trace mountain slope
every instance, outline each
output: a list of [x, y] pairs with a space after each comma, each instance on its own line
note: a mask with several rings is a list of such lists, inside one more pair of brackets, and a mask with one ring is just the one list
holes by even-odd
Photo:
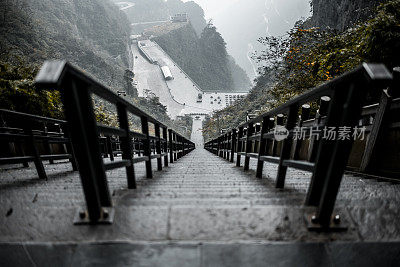
[[[33, 78], [44, 60], [55, 59], [66, 59], [84, 70], [105, 85], [114, 90], [123, 90], [131, 94], [126, 98], [167, 125], [175, 125], [177, 129], [182, 124], [189, 129], [184, 135], [190, 134], [190, 121], [171, 121], [167, 114], [165, 106], [161, 105], [157, 99], [140, 98], [136, 97], [131, 81], [132, 73], [128, 69], [129, 54], [128, 49], [130, 30], [129, 22], [124, 13], [119, 10], [110, 0], [17, 0], [15, 1], [0, 1], [0, 8], [0, 108], [10, 109], [18, 111], [47, 116], [62, 117], [62, 111], [59, 95], [36, 89], [34, 85]], [[96, 97], [95, 101], [98, 118], [117, 123], [114, 106], [107, 105]]]
[[1, 7], [3, 11], [2, 23], [0, 27], [0, 34], [8, 38], [0, 38], [0, 60], [18, 63], [15, 57], [20, 57], [31, 64], [40, 64], [47, 59], [66, 59], [88, 71], [108, 85], [122, 88], [124, 70], [127, 66], [127, 59], [126, 48], [129, 35], [129, 24], [123, 13], [119, 12], [118, 8], [107, 0], [82, 0], [78, 1], [72, 0], [44, 0], [34, 1], [20, 0], [6, 3]]
[[227, 47], [228, 53], [232, 55], [240, 66], [244, 69], [252, 81], [257, 74], [257, 64], [251, 60], [249, 56], [255, 51], [259, 51], [263, 49], [262, 45], [257, 42], [260, 37], [264, 37], [270, 35], [278, 36], [283, 35], [293, 27], [296, 21], [310, 15], [310, 0], [228, 0], [194, 0], [202, 6], [206, 14], [206, 18], [210, 18], [227, 43]]
[[210, 24], [204, 29], [199, 38], [192, 26], [189, 24], [181, 28], [155, 38], [155, 41], [170, 55], [173, 60], [177, 62], [202, 89], [209, 92], [222, 92], [247, 91], [250, 87], [250, 82], [244, 71], [236, 64], [232, 58], [227, 54], [225, 42], [214, 26]]

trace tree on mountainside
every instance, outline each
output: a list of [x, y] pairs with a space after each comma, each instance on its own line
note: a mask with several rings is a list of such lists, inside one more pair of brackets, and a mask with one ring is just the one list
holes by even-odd
[[[243, 122], [245, 112], [253, 112], [257, 109], [264, 111], [269, 110], [286, 102], [292, 98], [308, 90], [357, 67], [363, 62], [377, 62], [384, 63], [389, 69], [400, 65], [400, 25], [400, 0], [392, 0], [380, 6], [372, 19], [358, 24], [342, 32], [330, 29], [312, 28], [305, 28], [303, 23], [300, 23], [285, 36], [281, 37], [266, 37], [259, 40], [267, 47], [256, 57], [266, 65], [254, 87], [247, 98], [219, 112], [219, 123], [222, 128], [232, 128]], [[214, 137], [218, 134], [215, 122], [216, 115], [205, 124], [205, 128], [209, 137]]]
[[[210, 22], [204, 29], [199, 39], [192, 26], [189, 24], [179, 29], [171, 31], [166, 34], [156, 37], [155, 40], [182, 69], [205, 91], [212, 92], [223, 92], [244, 91], [249, 89], [250, 82], [245, 72], [240, 67], [235, 64], [234, 59], [229, 56], [226, 49], [226, 43], [214, 25]], [[241, 81], [234, 82], [237, 80], [241, 79]]]
[[230, 70], [228, 66], [228, 54], [226, 50], [226, 44], [220, 33], [218, 33], [216, 27], [212, 24], [211, 20], [204, 29], [199, 40], [200, 45], [202, 54], [207, 68], [210, 72], [215, 74], [218, 78], [213, 85], [219, 92], [220, 88], [233, 88], [233, 81], [232, 76]]
[[[108, 0], [22, 0], [10, 1], [0, 1], [0, 67], [0, 107], [6, 109], [51, 117], [59, 118], [63, 116], [61, 100], [57, 91], [36, 90], [33, 78], [45, 60], [54, 59], [66, 60], [83, 70], [101, 83], [107, 85], [114, 91], [121, 90], [131, 93], [129, 99], [137, 104], [140, 109], [148, 110], [155, 118], [161, 118], [166, 125], [170, 125], [174, 123], [168, 116], [165, 108], [155, 99], [149, 101], [138, 99], [136, 90], [132, 85], [133, 72], [126, 71], [128, 64], [127, 49], [130, 31], [129, 23], [124, 13], [115, 5]], [[94, 99], [97, 119], [104, 123], [115, 123], [115, 111], [112, 106], [101, 100]]]

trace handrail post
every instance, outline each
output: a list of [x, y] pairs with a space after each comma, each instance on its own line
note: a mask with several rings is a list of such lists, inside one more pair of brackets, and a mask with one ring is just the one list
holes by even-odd
[[243, 147], [242, 147], [243, 145], [242, 140], [241, 140], [243, 136], [243, 127], [239, 127], [237, 142], [237, 155], [236, 166], [239, 167], [240, 167], [241, 157], [242, 156], [238, 153], [242, 152]]
[[155, 124], [155, 135], [157, 139], [156, 142], [156, 154], [160, 155], [159, 156], [157, 159], [157, 167], [158, 171], [160, 171], [162, 170], [162, 166], [161, 149], [161, 141], [160, 126], [159, 124]]
[[186, 144], [184, 138], [182, 138], [182, 149], [183, 153], [182, 151], [182, 156], [185, 156], [186, 154], [185, 150], [186, 146]]
[[[317, 157], [312, 179], [310, 185], [306, 204], [311, 205], [318, 205], [315, 221], [324, 228], [328, 228], [331, 222], [333, 211], [345, 168], [349, 158], [353, 142], [352, 138], [342, 140], [338, 138], [334, 140], [329, 140], [323, 139], [319, 145]], [[383, 68], [379, 65], [364, 65], [364, 73], [361, 73], [351, 81], [348, 81], [348, 90], [334, 90], [333, 97], [328, 113], [326, 126], [331, 127], [356, 127], [362, 111], [362, 104], [368, 90], [374, 88], [379, 84], [373, 80], [379, 78], [383, 85], [390, 79], [389, 75], [382, 75]], [[370, 75], [371, 80], [367, 81], [364, 75]]]
[[[51, 145], [49, 141], [45, 139], [43, 142], [47, 153], [48, 155], [52, 155], [53, 154], [53, 150]], [[43, 136], [47, 136], [48, 134], [48, 128], [46, 123], [43, 123]], [[50, 164], [54, 164], [54, 160], [52, 159], [50, 159], [49, 162]]]
[[232, 137], [231, 142], [231, 149], [230, 162], [232, 162], [233, 164], [234, 160], [235, 147], [236, 143], [236, 129], [233, 129], [232, 132], [231, 139]]
[[70, 160], [69, 160], [72, 166], [73, 170], [74, 171], [78, 171], [78, 165], [75, 152], [72, 143], [69, 129], [64, 129], [64, 136], [69, 139], [69, 142], [66, 143], [66, 147], [67, 153], [69, 153], [71, 156]]
[[246, 137], [246, 151], [245, 158], [244, 171], [248, 171], [249, 169], [250, 157], [246, 154], [251, 153], [252, 146], [252, 142], [250, 139], [250, 138], [254, 131], [254, 124], [252, 123], [250, 123], [247, 128]]
[[258, 178], [262, 178], [262, 174], [264, 162], [263, 160], [260, 160], [260, 157], [265, 155], [266, 153], [267, 140], [264, 138], [264, 134], [266, 134], [267, 133], [269, 129], [269, 125], [270, 117], [263, 117], [263, 120], [261, 128], [260, 137], [260, 143], [258, 159], [256, 174], [257, 179]]
[[[315, 117], [315, 121], [314, 125], [318, 126], [321, 122], [323, 117], [327, 115], [331, 99], [329, 96], [324, 96], [320, 98], [320, 104], [319, 109]], [[317, 151], [320, 141], [315, 136], [310, 140], [307, 156], [307, 160], [311, 162], [314, 162], [316, 157]]]
[[163, 146], [163, 152], [165, 153], [164, 160], [164, 166], [167, 167], [168, 167], [168, 145], [167, 128], [165, 127], [163, 127], [163, 137], [164, 141]]
[[146, 169], [146, 174], [147, 178], [153, 178], [152, 172], [151, 159], [151, 152], [150, 139], [148, 122], [148, 118], [145, 116], [141, 116], [141, 119], [142, 133], [147, 136], [146, 137], [143, 141], [144, 156], [146, 156], [149, 158], [145, 161]]
[[173, 141], [174, 161], [177, 161], [178, 159], [177, 155], [178, 153], [177, 149], [178, 151], [177, 136], [177, 135], [174, 131], [173, 133]]
[[179, 142], [179, 150], [178, 148], [179, 153], [178, 155], [180, 159], [181, 157], [182, 159], [183, 153], [183, 139], [180, 135], [178, 138]]
[[383, 140], [382, 139], [386, 134], [388, 130], [388, 116], [393, 97], [392, 96], [392, 92], [396, 89], [394, 88], [400, 81], [400, 69], [396, 67], [393, 71], [393, 77], [394, 79], [392, 85], [388, 89], [384, 89], [382, 92], [377, 112], [374, 119], [370, 135], [366, 144], [366, 147], [362, 159], [360, 167], [360, 172], [366, 172], [373, 171], [375, 159], [376, 159], [376, 155], [379, 149], [379, 144], [381, 144]]
[[173, 163], [174, 161], [173, 145], [173, 136], [172, 129], [168, 129], [169, 141], [169, 147], [170, 159], [170, 163]]
[[225, 155], [226, 151], [226, 142], [225, 144], [226, 140], [226, 134], [223, 134], [221, 137], [221, 156], [224, 160], [226, 157]]
[[[278, 169], [276, 184], [276, 188], [283, 188], [284, 186], [287, 170], [288, 166], [284, 166], [284, 161], [288, 159], [289, 159], [292, 146], [293, 143], [293, 139], [290, 135], [288, 138], [283, 141]], [[286, 126], [287, 131], [291, 131], [296, 125], [297, 120], [298, 116], [298, 106], [299, 105], [295, 104], [291, 106], [290, 106], [287, 119]]]
[[[272, 141], [272, 156], [278, 156], [278, 153], [277, 153], [279, 142], [281, 142], [282, 141], [278, 141], [274, 139]], [[279, 126], [283, 126], [284, 119], [284, 115], [282, 114], [278, 114], [276, 117], [275, 123], [274, 127]]]
[[80, 88], [78, 88], [77, 81], [70, 77], [67, 84], [64, 84], [62, 92], [66, 117], [68, 122], [69, 131], [79, 168], [80, 176], [87, 206], [89, 221], [95, 223], [102, 217], [102, 207], [112, 207], [103, 161], [101, 155], [95, 118], [91, 98], [85, 84], [80, 84]]
[[217, 156], [221, 157], [219, 156], [221, 156], [220, 150], [220, 146], [221, 148], [220, 143], [221, 138], [222, 137], [218, 136], [217, 141], [217, 153], [216, 151]]
[[42, 160], [41, 161], [40, 157], [36, 144], [36, 140], [32, 131], [32, 129], [27, 128], [23, 131], [29, 136], [29, 140], [28, 143], [30, 147], [33, 154], [34, 160], [34, 162], [39, 178], [47, 180], [47, 175], [44, 168]]
[[[133, 159], [133, 145], [131, 140], [129, 127], [128, 116], [127, 111], [125, 106], [121, 104], [117, 104], [117, 109], [119, 124], [120, 128], [126, 132], [126, 136], [120, 138], [120, 142], [122, 153], [122, 159], [130, 161], [130, 165], [126, 167], [127, 181], [129, 189], [136, 189], [137, 187], [136, 183], [134, 166]], [[111, 148], [111, 153], [113, 153], [112, 150]]]
[[106, 138], [106, 146], [110, 157], [110, 161], [114, 161], [114, 156], [112, 144], [111, 138], [112, 137], [108, 136]]
[[224, 143], [225, 141], [224, 150], [224, 159], [229, 159], [229, 154], [228, 150], [229, 146], [229, 133], [227, 133], [225, 134]]
[[[298, 124], [299, 129], [301, 129], [303, 126], [304, 121], [308, 120], [310, 117], [311, 106], [307, 104], [303, 104], [301, 107], [301, 115]], [[299, 140], [297, 137], [293, 142], [293, 152], [292, 157], [295, 161], [296, 160], [299, 158], [299, 154], [302, 143], [302, 140]], [[313, 142], [313, 141], [314, 140], [310, 141]]]
[[230, 130], [227, 134], [226, 141], [227, 142], [226, 149], [227, 153], [226, 151], [227, 155], [226, 158], [229, 162], [230, 158], [231, 146], [231, 134], [232, 134]]

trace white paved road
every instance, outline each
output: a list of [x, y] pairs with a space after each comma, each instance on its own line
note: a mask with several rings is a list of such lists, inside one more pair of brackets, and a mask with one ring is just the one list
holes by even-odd
[[[198, 93], [203, 93], [203, 90], [191, 80], [167, 54], [155, 43], [149, 40], [140, 41], [143, 44], [142, 49], [155, 61], [161, 66], [167, 66], [169, 67], [174, 78], [173, 80], [165, 81], [174, 99], [178, 102], [185, 105], [184, 110], [181, 112], [184, 114], [203, 113], [210, 113], [214, 110], [222, 109], [224, 107], [222, 101], [220, 105], [216, 103], [211, 104], [211, 101], [197, 102]], [[207, 92], [202, 99], [206, 99]], [[220, 95], [221, 99], [224, 98], [223, 94]]]
[[159, 97], [160, 101], [163, 105], [167, 106], [168, 113], [170, 117], [174, 118], [178, 115], [182, 115], [182, 110], [184, 109], [184, 105], [180, 104], [173, 99], [171, 94], [164, 79], [159, 66], [150, 63], [147, 59], [143, 57], [138, 48], [136, 43], [131, 45], [131, 49], [133, 54], [134, 62], [134, 68], [135, 78], [138, 82], [138, 90], [139, 96], [145, 96], [146, 90], [152, 90], [150, 91]]

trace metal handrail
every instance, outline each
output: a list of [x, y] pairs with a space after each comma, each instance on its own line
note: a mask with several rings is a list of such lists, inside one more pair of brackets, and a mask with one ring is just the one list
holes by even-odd
[[[313, 147], [309, 149], [308, 161], [301, 161], [296, 158], [299, 148], [297, 141], [291, 139], [297, 127], [311, 123], [314, 127], [324, 125], [328, 127], [348, 126], [354, 129], [358, 124], [363, 112], [362, 104], [366, 97], [369, 90], [377, 89], [382, 90], [392, 85], [393, 76], [383, 64], [370, 64], [364, 63], [360, 67], [311, 90], [293, 99], [278, 107], [244, 123], [220, 136], [205, 143], [205, 149], [232, 162], [236, 153], [236, 166], [240, 166], [241, 157], [245, 156], [244, 170], [248, 170], [250, 158], [257, 158], [256, 177], [262, 178], [263, 165], [264, 161], [279, 164], [276, 182], [276, 188], [284, 188], [287, 167], [291, 167], [314, 172], [311, 181], [306, 200], [306, 205], [317, 206], [317, 211], [309, 222], [309, 229], [332, 229], [337, 227], [331, 225], [334, 220], [332, 216], [337, 195], [351, 150], [353, 140], [312, 140]], [[274, 131], [278, 125], [285, 127], [290, 137], [278, 143], [274, 138]], [[320, 99], [320, 105], [314, 122], [309, 121], [310, 107], [309, 103]], [[387, 97], [384, 93], [378, 110], [379, 114], [386, 113]], [[372, 129], [374, 136], [378, 135], [379, 126]], [[374, 143], [368, 145], [373, 147]]]
[[[66, 125], [67, 121], [13, 111], [10, 110], [0, 109], [0, 116], [2, 120], [2, 126], [0, 129], [0, 139], [4, 141], [14, 143], [14, 146], [19, 146], [22, 154], [21, 156], [17, 155], [12, 155], [0, 158], [0, 164], [21, 164], [25, 167], [29, 166], [28, 162], [34, 162], [39, 178], [44, 179], [48, 179], [43, 164], [42, 160], [49, 160], [51, 164], [54, 163], [54, 160], [69, 159], [75, 172], [77, 169], [77, 165], [68, 132], [63, 129]], [[54, 154], [51, 144], [55, 144], [56, 143], [66, 145], [66, 152], [63, 154]], [[39, 154], [38, 142], [42, 142], [46, 155]], [[58, 132], [49, 132], [47, 128], [51, 125], [56, 128]], [[24, 151], [26, 147], [30, 150], [31, 155], [27, 156]], [[6, 124], [12, 124], [11, 128]], [[41, 129], [37, 129], [40, 125]]]
[[[76, 215], [75, 223], [109, 223], [113, 220], [110, 211], [112, 204], [106, 174], [106, 170], [125, 167], [129, 189], [136, 189], [136, 182], [134, 164], [145, 160], [147, 178], [153, 178], [151, 158], [157, 158], [158, 171], [162, 169], [162, 156], [164, 156], [164, 165], [167, 166], [168, 160], [168, 151], [172, 154], [171, 163], [195, 149], [194, 143], [188, 140], [156, 119], [121, 97], [81, 70], [65, 61], [46, 61], [42, 67], [35, 80], [37, 88], [60, 90], [73, 145], [77, 160], [88, 212], [82, 211]], [[119, 123], [119, 128], [106, 127], [97, 125], [95, 118], [91, 94], [94, 94], [116, 106]], [[104, 163], [102, 157], [98, 138], [100, 131], [105, 135], [118, 135], [122, 152], [122, 162]], [[142, 130], [140, 134], [130, 130], [128, 112], [140, 118]], [[132, 137], [140, 140], [143, 151], [143, 156], [134, 158]], [[154, 124], [156, 136], [152, 137], [149, 132], [149, 123]], [[171, 133], [167, 141], [167, 130]], [[157, 151], [152, 156], [152, 148]]]

